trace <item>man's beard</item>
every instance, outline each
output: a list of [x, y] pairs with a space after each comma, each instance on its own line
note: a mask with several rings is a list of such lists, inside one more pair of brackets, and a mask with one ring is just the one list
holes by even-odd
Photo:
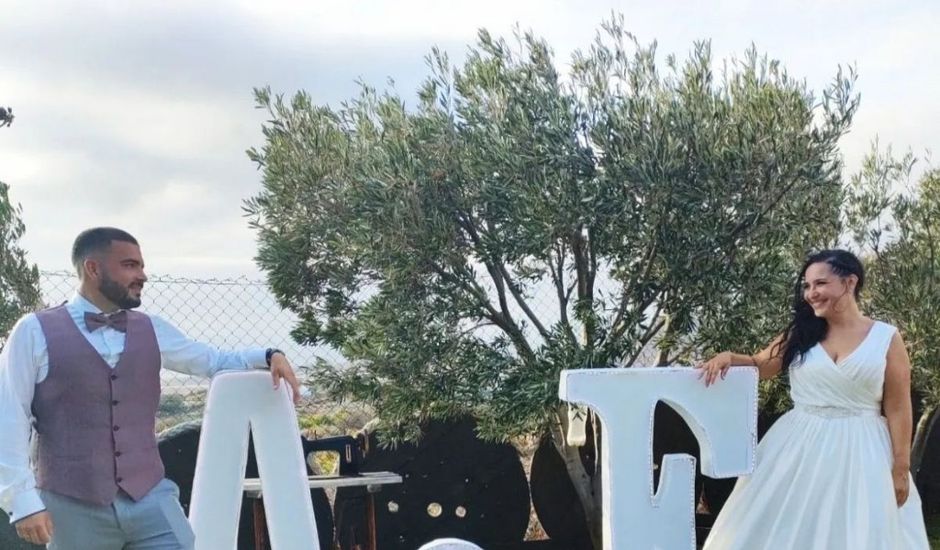
[[102, 278], [98, 289], [102, 295], [122, 309], [132, 309], [141, 306], [141, 299], [130, 296], [128, 288], [124, 287], [109, 277], [106, 273], [102, 273]]

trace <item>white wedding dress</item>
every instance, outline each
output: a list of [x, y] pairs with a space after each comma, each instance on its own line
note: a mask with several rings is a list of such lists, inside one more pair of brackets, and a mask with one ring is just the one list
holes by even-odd
[[773, 425], [758, 446], [755, 469], [750, 476], [741, 477], [716, 520], [703, 550], [929, 550], [919, 495], [911, 479], [909, 499], [898, 509], [891, 476], [892, 448], [887, 424], [881, 410], [887, 350], [896, 328], [876, 321], [862, 344], [836, 364], [819, 344], [807, 351], [803, 363], [790, 368], [791, 393], [795, 406]]

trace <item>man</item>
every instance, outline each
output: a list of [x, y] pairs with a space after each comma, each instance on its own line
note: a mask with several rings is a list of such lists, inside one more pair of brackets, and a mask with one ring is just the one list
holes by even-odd
[[[227, 352], [191, 340], [163, 319], [134, 311], [139, 306], [146, 277], [140, 248], [133, 236], [117, 228], [100, 227], [82, 232], [75, 240], [71, 257], [80, 279], [79, 290], [67, 304], [25, 316], [13, 328], [0, 357], [0, 493], [0, 505], [8, 511], [21, 539], [57, 550], [98, 550], [191, 549], [194, 537], [178, 501], [178, 487], [166, 478], [155, 440], [155, 415], [160, 400], [160, 368], [209, 377], [224, 369], [270, 368], [275, 390], [282, 381], [290, 385], [295, 403], [299, 398], [299, 384], [287, 359], [279, 350], [261, 348]], [[34, 473], [30, 466], [30, 435], [36, 430]]]

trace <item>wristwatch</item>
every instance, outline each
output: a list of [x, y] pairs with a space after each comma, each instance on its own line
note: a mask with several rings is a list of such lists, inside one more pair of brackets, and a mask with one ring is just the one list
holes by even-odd
[[279, 353], [285, 355], [283, 351], [279, 349], [275, 348], [267, 348], [265, 355], [265, 361], [270, 368], [272, 358], [274, 354]]

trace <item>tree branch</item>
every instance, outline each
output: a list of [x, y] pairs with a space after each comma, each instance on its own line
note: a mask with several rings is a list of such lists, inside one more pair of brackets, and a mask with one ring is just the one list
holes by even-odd
[[671, 364], [690, 351], [695, 347], [696, 343], [692, 341], [682, 348], [674, 355], [671, 357], [667, 357], [664, 362], [664, 366]]
[[550, 252], [548, 260], [549, 269], [557, 294], [559, 307], [560, 323], [564, 330], [575, 346], [580, 347], [569, 320], [567, 309], [570, 295], [570, 289], [566, 294], [564, 279], [564, 267], [565, 261], [564, 248], [564, 244], [560, 243], [557, 247], [553, 246], [553, 250], [557, 255], [557, 273]]
[[[664, 300], [658, 300], [656, 309], [651, 319], [651, 324], [640, 338], [639, 345], [631, 355], [625, 366], [630, 366], [634, 363], [650, 340], [662, 329], [666, 322], [666, 319], [659, 319], [663, 309]], [[619, 332], [622, 336], [623, 331]], [[643, 308], [645, 310], [648, 305]]]
[[624, 363], [623, 367], [628, 367], [632, 366], [642, 352], [645, 347], [654, 336], [662, 329], [666, 322], [665, 319], [660, 319], [651, 326], [640, 340], [639, 345], [631, 355], [627, 362]]
[[593, 285], [590, 270], [589, 245], [586, 241], [583, 234], [584, 226], [580, 226], [571, 233], [571, 247], [575, 263], [577, 296], [576, 310], [582, 323], [583, 344], [585, 348], [592, 349], [594, 345], [595, 324], [592, 319], [593, 311]]
[[580, 227], [572, 233], [572, 249], [577, 277], [578, 302], [581, 302], [588, 297], [588, 262], [585, 256], [586, 252], [584, 244], [584, 238], [581, 232], [582, 228]]
[[928, 264], [930, 269], [931, 277], [926, 278], [931, 287], [933, 287], [935, 266], [936, 266], [936, 243], [932, 235], [931, 226], [934, 220], [930, 216], [929, 212], [924, 211], [922, 214], [922, 223], [927, 235], [927, 239], [930, 259]]
[[482, 240], [478, 231], [471, 218], [467, 215], [462, 215], [462, 224], [476, 247], [481, 253], [481, 258], [497, 288], [501, 306], [506, 316], [510, 315], [504, 289], [508, 288], [515, 301], [535, 327], [541, 336], [546, 340], [551, 336], [531, 309], [519, 290], [518, 285], [514, 282], [502, 261], [484, 254]]
[[593, 300], [595, 283], [597, 272], [597, 260], [594, 237], [588, 228], [587, 244], [588, 242], [588, 258], [589, 262], [588, 271], [588, 294]]
[[431, 262], [430, 266], [439, 277], [452, 283], [473, 295], [477, 301], [488, 313], [484, 317], [503, 330], [513, 342], [525, 361], [531, 364], [535, 363], [536, 357], [524, 335], [512, 317], [496, 309], [490, 301], [485, 290], [478, 285], [475, 281], [471, 283], [450, 273], [437, 263]]
[[550, 335], [541, 322], [529, 306], [522, 295], [516, 283], [512, 280], [508, 271], [502, 262], [497, 262], [496, 267], [503, 278], [512, 295], [516, 302], [536, 328], [540, 334], [544, 339], [548, 339]]
[[[649, 297], [636, 308], [636, 311], [643, 312], [654, 303], [657, 303], [657, 309], [653, 317], [654, 320], [657, 319], [662, 309], [662, 303], [661, 296], [664, 292], [660, 290]], [[629, 327], [629, 326], [621, 316], [619, 327], [612, 324], [610, 333], [607, 339], [609, 342], [613, 342], [622, 337], [623, 335]]]
[[480, 253], [480, 257], [496, 287], [501, 313], [511, 319], [511, 313], [509, 312], [504, 283], [493, 265], [489, 262], [482, 245], [481, 240], [468, 214], [464, 213], [460, 213], [458, 217], [461, 226], [472, 240], [475, 247]]
[[577, 283], [576, 279], [569, 285], [565, 293], [565, 297], [566, 301], [569, 301], [572, 294], [576, 287]]
[[750, 227], [755, 225], [781, 201], [800, 180], [800, 178], [795, 176], [790, 179], [770, 202], [753, 217], [749, 220], [745, 219], [738, 223], [731, 231], [729, 235], [731, 239], [737, 238], [739, 234], [743, 232]]
[[624, 285], [619, 306], [618, 311], [611, 325], [612, 332], [616, 332], [612, 336], [612, 338], [619, 338], [626, 329], [617, 327], [622, 321], [629, 303], [629, 297], [638, 281], [642, 281], [647, 279], [657, 252], [657, 242], [654, 237], [652, 244], [647, 251], [642, 271], [639, 277], [631, 278], [630, 284]]

